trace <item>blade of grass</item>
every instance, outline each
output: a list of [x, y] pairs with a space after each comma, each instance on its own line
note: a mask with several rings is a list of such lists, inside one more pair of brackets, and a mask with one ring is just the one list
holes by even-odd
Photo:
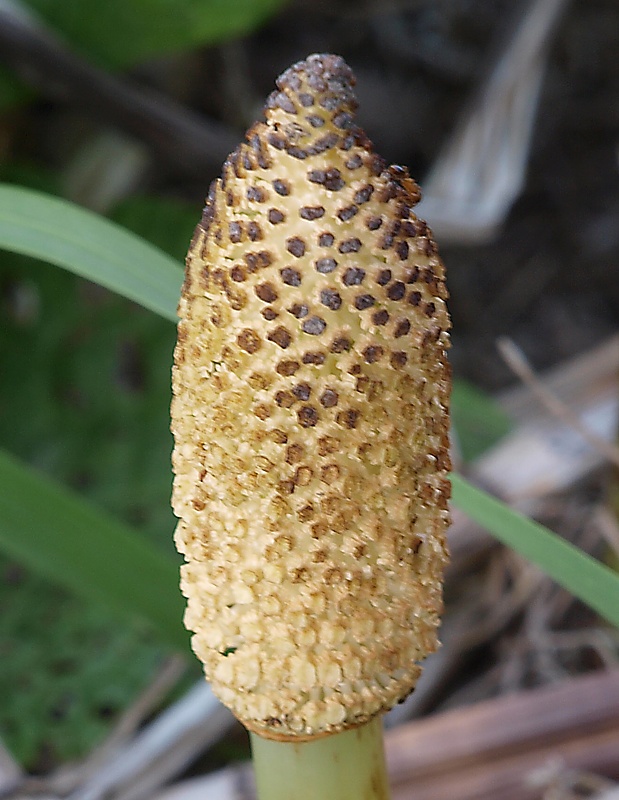
[[0, 248], [34, 257], [62, 267], [118, 293], [171, 320], [176, 321], [176, 310], [182, 279], [182, 269], [175, 260], [155, 247], [110, 221], [66, 201], [21, 187], [0, 184]]
[[543, 526], [525, 517], [469, 483], [459, 475], [453, 474], [451, 478], [454, 503], [469, 516], [489, 531], [502, 542], [538, 566], [559, 584], [591, 607], [612, 624], [619, 627], [619, 575]]
[[67, 489], [44, 477], [0, 449], [0, 548], [10, 556], [32, 569], [85, 598], [100, 603], [132, 620], [147, 624], [162, 640], [176, 649], [187, 651], [188, 639], [181, 622], [185, 604], [178, 590], [178, 566], [174, 558], [157, 549], [138, 533], [94, 507]]

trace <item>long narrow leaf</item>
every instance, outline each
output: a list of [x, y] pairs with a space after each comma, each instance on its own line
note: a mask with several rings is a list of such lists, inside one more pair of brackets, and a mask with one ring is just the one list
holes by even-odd
[[521, 515], [472, 485], [457, 475], [451, 475], [454, 503], [469, 516], [493, 534], [498, 539], [538, 566], [558, 583], [587, 604], [615, 626], [619, 626], [619, 575], [543, 526]]
[[66, 201], [44, 194], [12, 185], [0, 184], [0, 248], [34, 257], [60, 266], [116, 292], [171, 320], [176, 320], [175, 311], [182, 279], [182, 270], [176, 261], [155, 247], [106, 219]]
[[177, 649], [187, 650], [187, 638], [181, 622], [184, 604], [178, 588], [178, 567], [173, 557], [161, 552], [139, 534], [95, 508], [69, 490], [38, 474], [0, 449], [0, 548], [13, 558], [87, 599], [100, 603], [132, 620], [147, 624], [163, 641]]

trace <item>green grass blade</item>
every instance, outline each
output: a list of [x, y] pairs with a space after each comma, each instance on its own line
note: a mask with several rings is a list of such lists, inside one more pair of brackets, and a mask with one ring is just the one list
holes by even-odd
[[178, 567], [174, 558], [160, 551], [139, 534], [92, 506], [69, 490], [38, 474], [0, 449], [0, 548], [13, 558], [66, 588], [90, 600], [100, 603], [132, 620], [147, 624], [162, 640], [176, 649], [187, 650], [188, 640], [182, 625], [184, 602], [178, 589]]
[[182, 279], [182, 269], [175, 260], [152, 245], [111, 222], [64, 200], [12, 185], [0, 184], [0, 248], [34, 257], [62, 267], [118, 293], [171, 320], [176, 321], [176, 310]]
[[559, 584], [587, 604], [612, 624], [619, 627], [619, 575], [546, 528], [516, 512], [484, 492], [473, 486], [460, 476], [453, 474], [451, 478], [454, 504], [505, 544], [538, 566]]

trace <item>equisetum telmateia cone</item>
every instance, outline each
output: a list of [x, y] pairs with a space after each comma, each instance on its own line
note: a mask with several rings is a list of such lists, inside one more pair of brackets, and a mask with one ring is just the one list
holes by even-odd
[[182, 589], [188, 601], [184, 624], [193, 632], [193, 646], [217, 695], [249, 729], [269, 738], [302, 740], [351, 728], [392, 707], [411, 692], [420, 673], [419, 661], [436, 648], [446, 554], [449, 368], [446, 359], [449, 325], [443, 267], [428, 228], [412, 211], [420, 191], [402, 167], [387, 166], [354, 121], [353, 74], [339, 56], [315, 55], [284, 72], [267, 103], [264, 122], [256, 123], [224, 165], [222, 178], [214, 182], [188, 254], [173, 375], [174, 509], [180, 519], [175, 541], [188, 562], [182, 567]]

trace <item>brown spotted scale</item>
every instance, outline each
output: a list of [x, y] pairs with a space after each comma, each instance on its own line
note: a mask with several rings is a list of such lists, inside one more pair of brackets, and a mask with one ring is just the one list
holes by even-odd
[[447, 504], [449, 367], [446, 358], [449, 325], [443, 267], [429, 229], [412, 211], [420, 192], [403, 167], [387, 166], [355, 123], [354, 76], [340, 57], [315, 55], [285, 71], [267, 102], [264, 122], [255, 123], [214, 182], [188, 254], [173, 375], [174, 509], [179, 521], [174, 540], [187, 561], [182, 570], [182, 590], [187, 599], [185, 622], [213, 690], [249, 729], [270, 738], [303, 740], [353, 727], [392, 707], [412, 691], [420, 673], [419, 661], [436, 649], [446, 551]]

